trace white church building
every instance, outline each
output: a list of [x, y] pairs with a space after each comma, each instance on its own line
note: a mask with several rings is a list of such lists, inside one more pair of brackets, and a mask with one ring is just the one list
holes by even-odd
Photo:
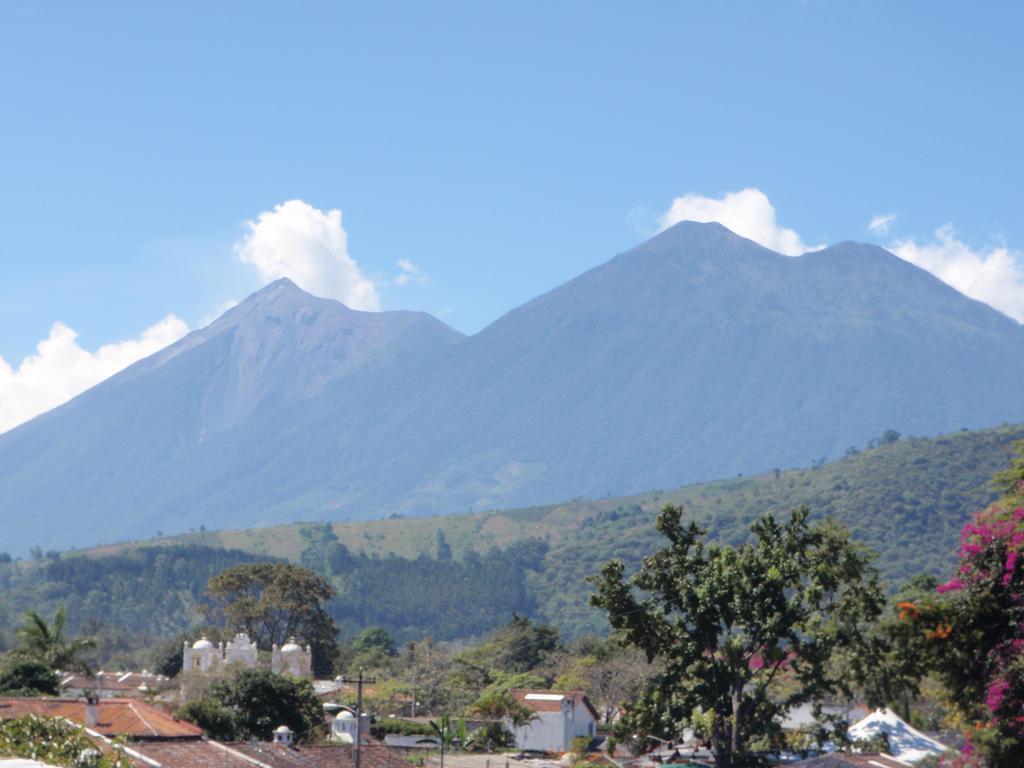
[[[205, 636], [191, 644], [185, 642], [183, 648], [183, 661], [182, 672], [189, 674], [214, 674], [235, 665], [247, 668], [256, 668], [258, 664], [258, 650], [256, 644], [244, 633], [238, 633], [233, 640], [223, 643], [214, 644]], [[277, 674], [286, 674], [298, 677], [312, 678], [312, 653], [309, 644], [304, 649], [291, 637], [288, 642], [279, 648], [275, 643], [271, 651], [271, 671]]]

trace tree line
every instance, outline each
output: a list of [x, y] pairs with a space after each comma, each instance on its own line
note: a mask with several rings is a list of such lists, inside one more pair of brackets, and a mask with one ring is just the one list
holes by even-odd
[[[892, 598], [884, 590], [869, 549], [832, 518], [812, 520], [808, 508], [757, 517], [741, 543], [722, 543], [677, 505], [665, 505], [655, 523], [663, 544], [635, 567], [611, 559], [590, 580], [592, 605], [607, 616], [610, 635], [564, 640], [557, 628], [515, 613], [480, 642], [468, 644], [422, 635], [415, 640], [373, 625], [344, 635], [328, 607], [338, 604], [337, 584], [357, 584], [363, 564], [389, 563], [389, 559], [354, 556], [325, 528], [306, 550], [306, 567], [282, 562], [241, 562], [215, 574], [204, 585], [199, 609], [207, 631], [225, 636], [246, 630], [263, 651], [293, 635], [314, 647], [314, 665], [321, 676], [361, 669], [379, 678], [364, 704], [374, 715], [423, 714], [451, 717], [472, 715], [499, 722], [523, 722], [529, 715], [510, 693], [516, 688], [584, 689], [602, 711], [612, 738], [642, 749], [647, 736], [673, 740], [688, 727], [707, 743], [722, 768], [750, 768], [765, 764], [771, 754], [828, 743], [851, 746], [842, 724], [823, 717], [814, 732], [796, 735], [781, 732], [781, 716], [793, 706], [849, 697], [897, 709], [912, 720], [926, 710], [966, 732], [966, 745], [950, 764], [967, 768], [1007, 768], [1024, 764], [1024, 443], [1020, 443], [1008, 469], [995, 476], [1001, 498], [975, 515], [962, 529], [956, 564], [943, 582], [926, 575], [911, 580]], [[290, 680], [259, 669], [232, 673], [186, 701], [181, 712], [223, 738], [261, 738], [283, 702], [288, 701], [300, 727], [313, 734], [314, 706], [309, 682]], [[67, 612], [60, 607], [50, 620], [34, 610], [24, 614], [15, 645], [0, 665], [0, 690], [53, 692], [55, 669], [85, 669], [95, 641], [69, 633]], [[525, 570], [544, 545], [531, 544], [495, 554], [494, 566]], [[439, 538], [437, 558], [420, 557], [406, 573], [428, 573], [455, 565]], [[486, 743], [496, 745], [508, 735], [498, 726]], [[471, 583], [482, 600], [479, 571]], [[180, 639], [168, 659], [180, 658]]]

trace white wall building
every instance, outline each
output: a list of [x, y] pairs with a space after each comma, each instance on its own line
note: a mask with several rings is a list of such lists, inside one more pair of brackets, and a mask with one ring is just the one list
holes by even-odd
[[183, 648], [183, 672], [209, 674], [217, 671], [223, 658], [223, 644], [214, 645], [205, 635], [191, 645], [185, 642]]
[[[256, 668], [258, 664], [258, 650], [256, 644], [244, 633], [240, 633], [226, 644], [222, 643], [215, 645], [205, 636], [191, 644], [186, 642], [183, 647], [183, 672], [189, 674], [215, 674], [230, 665], [239, 665], [245, 668]], [[312, 674], [312, 653], [309, 644], [304, 649], [291, 637], [288, 642], [279, 648], [275, 644], [272, 649], [271, 658], [271, 670], [275, 673], [310, 678]]]
[[285, 674], [297, 677], [312, 678], [311, 666], [312, 656], [311, 648], [308, 644], [305, 649], [298, 645], [295, 638], [289, 638], [288, 642], [279, 648], [276, 644], [272, 647], [271, 670], [277, 674]]
[[256, 644], [244, 633], [238, 633], [235, 638], [227, 643], [224, 649], [224, 664], [240, 664], [248, 668], [253, 668], [257, 665], [258, 653]]
[[598, 714], [584, 694], [579, 691], [553, 691], [514, 689], [509, 693], [533, 712], [533, 719], [526, 725], [516, 728], [508, 724], [509, 729], [514, 732], [516, 748], [549, 752], [565, 752], [571, 749], [573, 739], [582, 736], [593, 738], [596, 734]]

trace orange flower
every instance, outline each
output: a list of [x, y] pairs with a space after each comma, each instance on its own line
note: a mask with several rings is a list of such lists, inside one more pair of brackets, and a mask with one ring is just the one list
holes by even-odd
[[916, 620], [920, 618], [919, 608], [912, 602], [900, 602], [897, 606], [899, 610], [898, 620], [904, 620], [909, 616]]

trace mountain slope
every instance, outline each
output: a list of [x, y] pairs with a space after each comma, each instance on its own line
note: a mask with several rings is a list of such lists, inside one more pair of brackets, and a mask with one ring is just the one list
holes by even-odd
[[[305, 437], [363, 478], [386, 474], [388, 481], [335, 488], [350, 514], [439, 512], [545, 502], [553, 498], [627, 493], [738, 473], [809, 464], [894, 427], [906, 433], [927, 434], [1010, 421], [1023, 417], [1024, 328], [879, 248], [846, 244], [797, 259], [777, 255], [716, 225], [683, 224], [512, 312], [461, 345], [412, 382], [392, 382], [386, 414], [364, 400], [325, 396], [265, 425], [288, 444]], [[298, 489], [328, 489], [335, 478], [312, 465], [295, 477]], [[316, 425], [345, 424], [341, 434]], [[307, 493], [310, 510], [324, 501]], [[384, 439], [370, 443], [359, 438], [367, 433]]]
[[[714, 224], [683, 223], [511, 312], [475, 336], [464, 339], [428, 316], [405, 313], [366, 315], [287, 289], [287, 312], [237, 308], [223, 318], [226, 327], [192, 336], [70, 403], [0, 438], [0, 514], [10, 520], [27, 510], [57, 518], [61, 527], [21, 518], [11, 529], [11, 547], [55, 546], [194, 527], [244, 526], [302, 519], [339, 519], [528, 505], [577, 496], [619, 495], [716, 477], [810, 464], [893, 428], [906, 434], [925, 435], [1024, 420], [1024, 327], [879, 248], [847, 243], [797, 258], [781, 256]], [[330, 305], [341, 329], [315, 338], [303, 320]]]
[[136, 364], [66, 404], [0, 437], [0, 506], [8, 546], [17, 551], [32, 545], [61, 546], [175, 528], [189, 521], [213, 487], [247, 477], [255, 468], [245, 465], [243, 453], [227, 455], [214, 448], [215, 461], [204, 468], [193, 463], [207, 443], [220, 444], [219, 436], [243, 427], [257, 408], [274, 409], [308, 400], [329, 385], [355, 381], [383, 368], [398, 370], [421, 363], [461, 340], [462, 335], [426, 314], [410, 312], [367, 313], [350, 310], [337, 302], [314, 298], [283, 278], [258, 292], [207, 327]]
[[[834, 456], [891, 426], [918, 435], [1019, 419], [1024, 403], [1019, 374], [1024, 372], [1024, 331], [1018, 324], [961, 295], [924, 272], [875, 247], [848, 244], [796, 259], [772, 253], [715, 225], [683, 224], [507, 315], [460, 348], [456, 372], [440, 384], [460, 406], [466, 426], [446, 436], [459, 457], [443, 468], [472, 466], [474, 476], [494, 477], [493, 496], [465, 494], [457, 477], [443, 498], [478, 505], [539, 502], [574, 492], [586, 495], [626, 492], [781, 466], [805, 465], [822, 456]], [[437, 509], [434, 471], [428, 484], [414, 490], [426, 508]], [[439, 392], [426, 400], [437, 405], [437, 418], [448, 409]]]
[[[893, 587], [922, 571], [941, 577], [954, 567], [959, 528], [973, 512], [983, 508], [997, 496], [990, 477], [1007, 465], [1013, 441], [1024, 439], [1024, 424], [1008, 427], [897, 441], [816, 468], [710, 482], [622, 498], [581, 500], [517, 510], [333, 524], [329, 534], [324, 525], [305, 523], [274, 528], [192, 533], [161, 540], [106, 547], [83, 553], [93, 559], [162, 547], [211, 547], [258, 556], [284, 558], [322, 568], [333, 579], [340, 596], [331, 605], [337, 619], [355, 629], [379, 623], [406, 637], [460, 638], [451, 614], [425, 604], [421, 581], [431, 569], [423, 562], [439, 555], [439, 537], [447, 543], [458, 561], [466, 562], [470, 551], [484, 557], [496, 547], [504, 551], [506, 564], [533, 539], [545, 542], [543, 558], [522, 562], [528, 594], [509, 594], [504, 584], [484, 584], [485, 593], [468, 599], [489, 606], [494, 626], [532, 604], [531, 615], [546, 619], [572, 634], [606, 631], [602, 616], [588, 607], [586, 577], [597, 572], [605, 560], [619, 557], [632, 567], [662, 544], [653, 524], [657, 513], [667, 503], [680, 504], [718, 540], [737, 544], [745, 538], [750, 521], [767, 511], [781, 514], [806, 503], [815, 518], [831, 515], [850, 527], [854, 536], [878, 554], [876, 565]], [[335, 539], [360, 560], [329, 556]], [[392, 606], [412, 597], [420, 605], [415, 620], [407, 605], [400, 611]], [[381, 568], [390, 574], [382, 585]]]

